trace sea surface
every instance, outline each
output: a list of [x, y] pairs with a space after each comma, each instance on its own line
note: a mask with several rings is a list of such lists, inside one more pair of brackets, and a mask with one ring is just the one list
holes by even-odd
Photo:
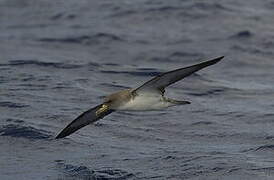
[[[7, 180], [75, 180], [167, 180], [274, 180], [274, 0], [241, 0], [184, 0], [119, 0], [61, 0], [57, 1], [37, 0], [0, 0], [0, 180]], [[130, 87], [137, 87], [158, 74], [211, 59], [221, 56], [226, 56], [220, 63], [202, 70], [167, 88], [166, 97], [192, 101], [190, 105], [174, 107], [162, 111], [140, 112], [116, 112], [95, 123], [84, 128], [66, 138], [55, 140], [54, 138], [66, 125], [83, 112], [99, 104], [105, 95]]]

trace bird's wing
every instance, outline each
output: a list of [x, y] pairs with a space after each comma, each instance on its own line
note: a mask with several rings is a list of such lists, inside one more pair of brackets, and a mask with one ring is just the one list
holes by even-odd
[[182, 68], [167, 72], [159, 75], [148, 81], [136, 89], [135, 90], [136, 93], [147, 91], [156, 91], [164, 93], [164, 88], [182, 79], [187, 76], [188, 76], [197, 71], [206, 67], [214, 64], [220, 61], [224, 56], [222, 56], [211, 60], [207, 61], [194, 65], [187, 67]]
[[115, 110], [109, 109], [109, 108], [107, 104], [101, 104], [83, 113], [74, 120], [57, 135], [56, 139], [65, 137], [73, 133], [83, 127], [94, 122], [99, 120], [100, 119], [113, 112]]

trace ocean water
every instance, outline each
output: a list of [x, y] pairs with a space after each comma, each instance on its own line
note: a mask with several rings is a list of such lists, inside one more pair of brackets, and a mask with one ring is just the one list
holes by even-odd
[[[164, 179], [215, 180], [269, 180], [274, 179], [274, 61], [274, 1], [240, 0], [219, 0], [197, 1], [166, 0], [113, 1], [63, 0], [57, 1], [35, 0], [0, 0], [0, 180], [22, 179], [61, 180], [71, 179], [84, 180]], [[162, 111], [142, 112], [116, 112], [64, 139], [53, 139], [66, 125], [83, 112], [101, 102], [104, 95], [129, 87], [137, 87], [159, 73], [190, 65], [223, 55], [226, 57], [219, 63], [203, 70], [167, 88], [167, 97], [192, 101], [190, 105], [174, 107]]]

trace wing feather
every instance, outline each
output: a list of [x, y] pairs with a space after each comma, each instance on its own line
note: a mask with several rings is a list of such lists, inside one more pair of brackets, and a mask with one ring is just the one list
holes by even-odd
[[74, 120], [68, 125], [57, 135], [56, 139], [65, 137], [73, 133], [83, 127], [87, 125], [95, 122], [109, 114], [113, 112], [114, 110], [108, 108], [108, 106], [104, 104], [101, 104], [83, 113]]
[[136, 89], [135, 90], [136, 93], [143, 91], [149, 91], [158, 90], [156, 91], [164, 92], [164, 88], [188, 76], [195, 72], [200, 70], [206, 67], [214, 64], [220, 61], [224, 56], [223, 56], [207, 61], [194, 65], [187, 67], [182, 68], [167, 72], [159, 75], [148, 81]]

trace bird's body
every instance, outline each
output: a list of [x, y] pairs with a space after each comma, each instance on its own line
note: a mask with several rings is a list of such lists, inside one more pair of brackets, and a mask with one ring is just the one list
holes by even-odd
[[168, 102], [163, 99], [165, 98], [160, 95], [156, 94], [141, 94], [143, 95], [139, 95], [131, 99], [126, 103], [118, 108], [118, 110], [138, 111], [145, 111], [154, 110], [158, 110], [169, 107], [172, 104]]
[[62, 138], [71, 134], [81, 128], [100, 119], [109, 114], [115, 111], [142, 111], [159, 110], [164, 109], [171, 106], [189, 104], [191, 103], [188, 101], [181, 101], [168, 98], [164, 96], [165, 88], [166, 87], [203, 68], [214, 64], [220, 61], [223, 57], [218, 58], [191, 66], [170, 71], [157, 76], [136, 89], [126, 89], [112, 94], [106, 97], [103, 103], [83, 113], [79, 116], [66, 127], [56, 138]]
[[127, 94], [128, 93], [130, 98], [125, 101], [113, 109], [117, 110], [136, 111], [143, 111], [156, 110], [160, 110], [176, 104], [174, 104], [162, 95], [157, 93], [151, 93], [147, 92], [142, 94], [134, 94], [134, 90], [132, 89], [129, 91], [125, 91], [127, 92], [121, 91], [117, 93], [123, 93]]

